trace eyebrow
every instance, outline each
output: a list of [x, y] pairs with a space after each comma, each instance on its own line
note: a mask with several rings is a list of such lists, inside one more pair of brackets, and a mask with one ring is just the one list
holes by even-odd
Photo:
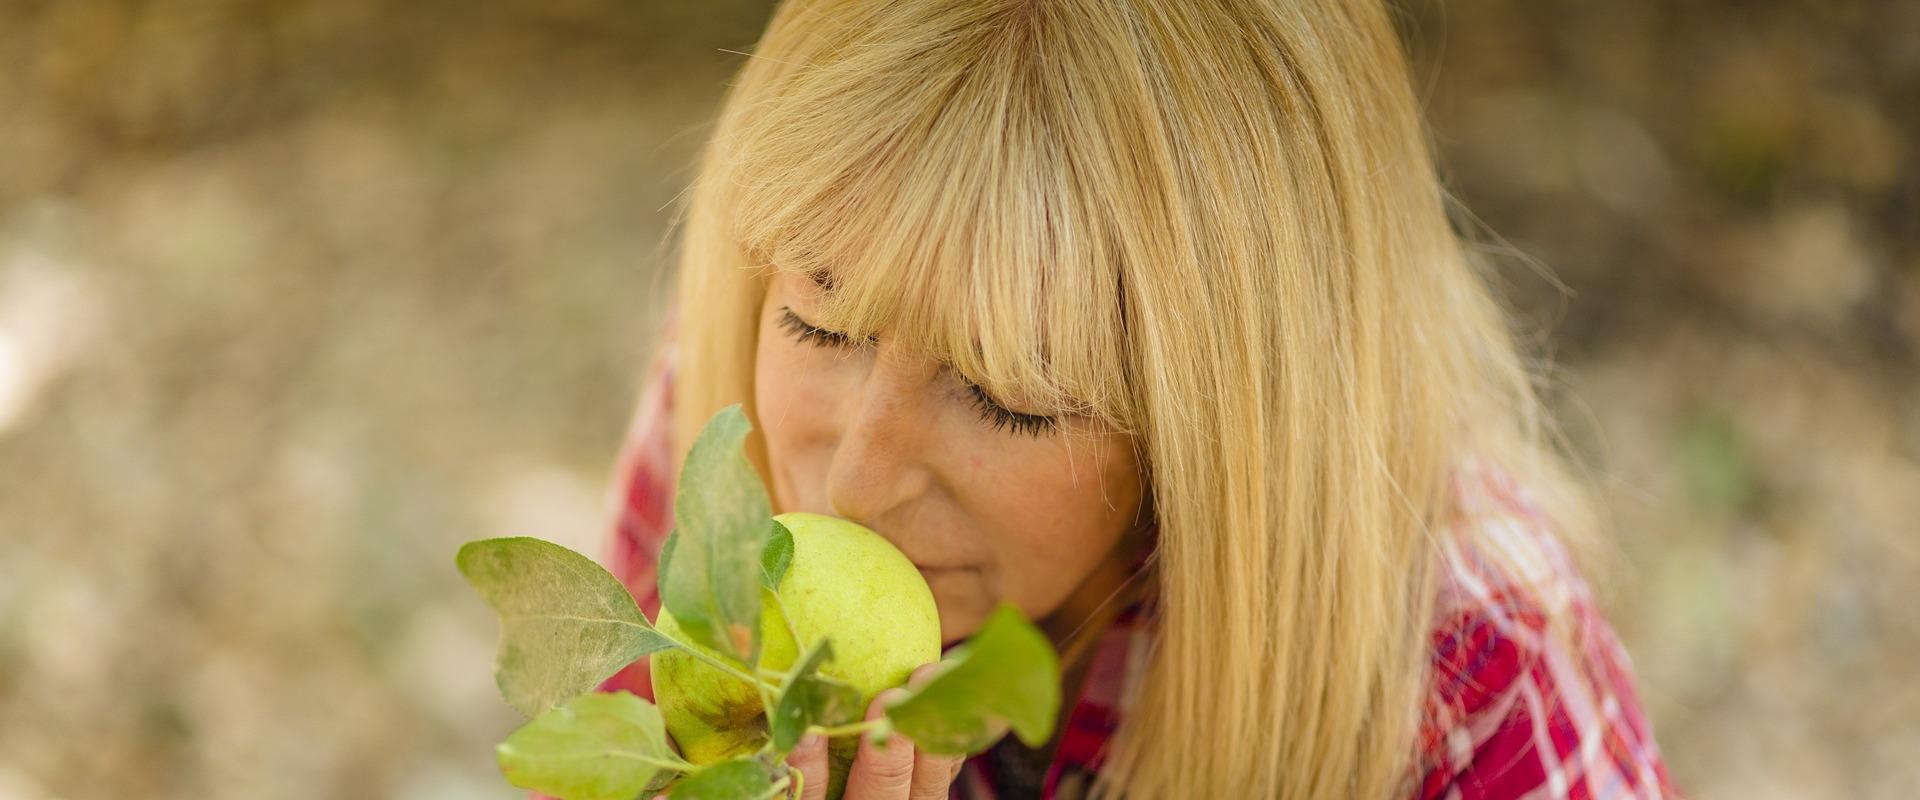
[[830, 272], [822, 269], [809, 272], [808, 276], [814, 284], [827, 294], [833, 294], [838, 289], [838, 281]]

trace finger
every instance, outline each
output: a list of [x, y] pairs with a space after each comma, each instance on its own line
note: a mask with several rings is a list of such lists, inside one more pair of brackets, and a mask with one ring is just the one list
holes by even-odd
[[907, 683], [908, 687], [918, 689], [932, 679], [939, 666], [939, 661], [924, 664], [913, 670]]
[[[908, 800], [915, 766], [915, 749], [906, 737], [894, 732], [884, 745], [876, 744], [870, 734], [861, 737], [857, 754], [848, 776], [846, 798], [862, 800]], [[871, 720], [882, 717], [888, 704], [906, 696], [905, 690], [889, 689], [879, 694], [867, 710], [866, 719]]]
[[[920, 800], [924, 798], [944, 798], [948, 796], [950, 786], [957, 778], [964, 760], [957, 756], [942, 756], [917, 751], [910, 800]], [[912, 672], [907, 683], [910, 688], [918, 689], [931, 680], [939, 669], [941, 663], [937, 661], [921, 665]]]
[[829, 772], [828, 750], [824, 737], [817, 734], [807, 734], [789, 755], [787, 763], [801, 773], [803, 787], [799, 800], [825, 800], [828, 788]]
[[948, 797], [950, 785], [960, 759], [956, 757], [929, 753], [916, 748], [910, 789], [909, 800], [942, 800]]

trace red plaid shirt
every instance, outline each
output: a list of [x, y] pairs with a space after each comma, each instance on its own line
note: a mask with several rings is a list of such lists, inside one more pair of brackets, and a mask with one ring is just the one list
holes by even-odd
[[[1626, 654], [1550, 533], [1543, 514], [1511, 476], [1496, 466], [1469, 459], [1453, 475], [1452, 486], [1461, 511], [1444, 552], [1446, 564], [1432, 638], [1433, 672], [1417, 742], [1415, 796], [1421, 800], [1659, 798], [1674, 793], [1634, 691]], [[608, 564], [651, 618], [659, 609], [655, 570], [659, 548], [672, 527], [669, 419], [676, 352], [669, 332], [651, 367], [615, 472]], [[1086, 682], [1064, 724], [1039, 794], [1046, 799], [1082, 796], [1125, 712], [1128, 684], [1142, 675], [1152, 615], [1145, 600], [1121, 614], [1094, 646]], [[952, 793], [957, 798], [999, 798], [1017, 784], [1006, 774], [1010, 761], [984, 754], [969, 759]], [[1497, 569], [1462, 542], [1485, 542], [1514, 554], [1546, 553], [1544, 561], [1521, 560], [1524, 576]], [[623, 689], [652, 698], [647, 662], [642, 659], [605, 682], [603, 690]], [[1546, 631], [1554, 608], [1573, 626], [1572, 649]], [[1461, 536], [1459, 525], [1480, 528], [1480, 537]]]

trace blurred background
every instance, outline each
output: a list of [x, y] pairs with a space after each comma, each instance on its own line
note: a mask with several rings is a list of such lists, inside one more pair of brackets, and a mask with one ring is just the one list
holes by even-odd
[[[483, 535], [536, 534], [597, 554], [609, 472], [658, 320], [668, 224], [728, 77], [767, 20], [767, 2], [641, 3], [634, 0], [41, 2], [0, 0], [0, 798], [519, 798], [494, 771], [491, 748], [516, 722], [490, 683], [494, 622], [451, 567], [457, 544]], [[1920, 2], [1399, 0], [1400, 15], [1452, 188], [1495, 234], [1504, 295], [1559, 364], [1551, 385], [1568, 433], [1597, 468], [1620, 558], [1606, 594], [1675, 777], [1698, 798], [1920, 797], [1920, 240]]]

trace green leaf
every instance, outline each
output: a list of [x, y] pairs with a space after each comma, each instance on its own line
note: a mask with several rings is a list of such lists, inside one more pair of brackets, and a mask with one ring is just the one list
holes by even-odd
[[794, 552], [793, 533], [777, 520], [772, 520], [772, 529], [762, 550], [762, 583], [767, 589], [777, 591], [780, 583], [790, 566]]
[[835, 726], [859, 721], [862, 712], [860, 691], [851, 686], [817, 674], [818, 669], [833, 658], [831, 644], [824, 639], [797, 662], [786, 678], [783, 690], [776, 704], [771, 726], [771, 734], [774, 751], [782, 754], [791, 751], [810, 725]]
[[629, 800], [651, 786], [658, 786], [660, 776], [690, 767], [669, 750], [660, 712], [642, 699], [624, 691], [613, 693], [587, 693], [542, 714], [512, 733], [495, 751], [501, 771], [512, 785], [566, 800]]
[[667, 792], [675, 781], [683, 773], [663, 771], [657, 773], [639, 793], [637, 800], [649, 800]]
[[622, 668], [650, 653], [677, 645], [654, 629], [617, 579], [593, 561], [562, 546], [534, 538], [514, 537], [468, 542], [456, 555], [456, 566], [501, 618], [501, 634], [496, 660], [496, 683], [508, 703], [530, 718], [563, 701], [590, 690]]
[[934, 678], [886, 711], [895, 728], [928, 752], [955, 755], [976, 753], [994, 744], [1010, 725], [1022, 742], [1036, 748], [1051, 738], [1060, 702], [1060, 678], [1057, 652], [1041, 633], [1010, 606], [1002, 604], [975, 635], [954, 650]]
[[711, 765], [674, 785], [669, 797], [673, 800], [754, 800], [774, 797], [784, 789], [774, 787], [775, 780], [769, 775], [768, 768], [755, 756], [743, 756]]
[[674, 554], [679, 538], [679, 532], [677, 528], [671, 530], [663, 542], [658, 556], [656, 560], [656, 586], [660, 581], [660, 577], [670, 572]]
[[742, 449], [751, 426], [738, 404], [723, 409], [706, 424], [691, 448], [681, 470], [675, 502], [676, 525], [670, 562], [663, 564], [658, 583], [663, 604], [689, 636], [750, 668], [757, 663], [759, 643], [760, 584], [764, 570], [760, 559], [768, 537], [769, 499], [760, 478]]

